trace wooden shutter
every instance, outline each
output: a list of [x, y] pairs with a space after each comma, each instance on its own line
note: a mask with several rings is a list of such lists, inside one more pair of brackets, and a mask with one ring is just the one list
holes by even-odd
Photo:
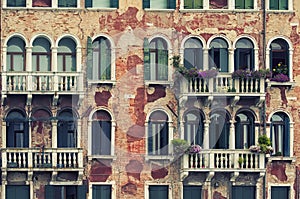
[[100, 142], [101, 136], [100, 136], [101, 134], [100, 121], [93, 121], [92, 124], [92, 155], [100, 155]]
[[148, 138], [148, 153], [149, 155], [153, 155], [153, 142], [154, 136], [152, 132], [153, 130], [153, 126], [152, 128], [153, 123], [152, 122], [148, 122], [148, 133], [147, 138], [148, 136], [147, 140]]
[[289, 187], [280, 187], [272, 186], [271, 189], [271, 198], [274, 199], [285, 199], [289, 198]]
[[[93, 63], [93, 52], [92, 41], [91, 37], [88, 37], [87, 40], [87, 78], [91, 80], [92, 79]], [[87, 1], [86, 2], [87, 4]]]
[[254, 68], [255, 62], [254, 64], [255, 60], [254, 55], [254, 49], [252, 49], [254, 48], [250, 49], [250, 67], [249, 65], [251, 71], [252, 70], [253, 72]]
[[184, 9], [193, 9], [193, 2], [192, 1], [194, 0], [184, 0]]
[[[85, 0], [85, 7], [87, 8], [91, 8], [92, 6], [92, 0]], [[89, 37], [88, 36], [88, 38], [89, 38]]]
[[242, 134], [243, 133], [242, 129], [242, 125], [241, 125], [240, 121], [238, 121], [235, 126], [235, 148], [238, 149], [243, 149], [243, 147], [241, 143], [242, 137], [241, 133]]
[[210, 69], [215, 66], [214, 59], [214, 47], [211, 47], [209, 50], [209, 67]]
[[220, 66], [221, 72], [228, 72], [228, 49], [222, 48], [220, 48]]
[[119, 8], [119, 0], [111, 0], [111, 2], [110, 3], [112, 8]]
[[239, 64], [240, 56], [240, 50], [238, 47], [236, 50], [235, 48], [234, 55], [234, 69], [235, 71], [239, 69], [240, 69], [240, 62]]
[[100, 143], [100, 147], [101, 155], [111, 155], [111, 122], [107, 121], [101, 121], [100, 123], [101, 128]]
[[202, 187], [200, 186], [184, 186], [183, 189], [183, 199], [201, 199], [202, 197], [201, 198]]
[[149, 199], [168, 199], [168, 186], [164, 185], [159, 186], [157, 185], [151, 185], [153, 186], [149, 186]]
[[288, 10], [288, 0], [279, 0], [279, 10]]
[[158, 72], [158, 77], [156, 77], [156, 80], [168, 80], [168, 50], [166, 50], [158, 49], [158, 69], [157, 74]]
[[251, 145], [255, 145], [255, 124], [253, 119], [251, 116], [250, 121], [250, 123], [248, 128], [249, 130], [248, 135], [249, 133], [248, 137], [249, 135], [249, 143], [247, 143], [248, 145], [248, 149]]
[[29, 186], [23, 185], [7, 185], [6, 188], [6, 199], [29, 199], [30, 197], [30, 191]]
[[168, 0], [168, 9], [176, 9], [176, 0]]
[[150, 8], [150, 0], [143, 0], [143, 8], [145, 9], [146, 8]]
[[166, 122], [161, 126], [160, 124], [160, 128], [162, 128], [158, 130], [160, 130], [160, 146], [159, 146], [161, 153], [160, 155], [167, 155], [168, 153], [169, 136], [168, 135], [168, 122]]
[[203, 0], [194, 0], [194, 5], [195, 3], [194, 8], [197, 9], [203, 9]]
[[252, 186], [233, 186], [232, 189], [232, 199], [242, 199], [240, 198], [247, 199], [255, 199], [256, 197], [255, 198], [256, 192], [256, 187]]
[[280, 0], [269, 0], [270, 11], [271, 10], [278, 10], [279, 9], [278, 4], [279, 6], [279, 2], [278, 1]]
[[284, 149], [283, 154], [285, 156], [290, 156], [290, 125], [289, 118], [286, 116], [284, 116], [284, 126], [283, 145], [284, 146], [283, 151]]
[[144, 79], [146, 80], [150, 80], [150, 55], [149, 42], [147, 38], [144, 38], [143, 49], [144, 47]]
[[23, 123], [24, 127], [24, 147], [29, 147], [29, 123], [30, 122], [26, 121]]
[[46, 185], [45, 188], [45, 199], [55, 199], [55, 187], [50, 185]]
[[59, 121], [57, 135], [58, 133], [57, 137], [58, 141], [57, 140], [58, 147], [67, 147], [67, 139], [68, 127], [68, 123], [65, 121]]
[[77, 186], [77, 198], [80, 199], [86, 199], [87, 187], [86, 185], [79, 185], [81, 186]]
[[112, 195], [111, 197], [112, 188], [111, 190], [111, 185], [93, 185], [92, 188], [92, 195], [93, 195], [92, 199], [100, 199], [98, 198], [105, 199], [111, 199]]
[[15, 138], [14, 133], [14, 123], [9, 121], [6, 121], [6, 143], [7, 147], [15, 147], [15, 141], [14, 138], [15, 140], [14, 136]]
[[254, 7], [254, 0], [245, 0], [245, 9], [253, 9]]
[[244, 0], [235, 0], [235, 9], [244, 9], [245, 7]]

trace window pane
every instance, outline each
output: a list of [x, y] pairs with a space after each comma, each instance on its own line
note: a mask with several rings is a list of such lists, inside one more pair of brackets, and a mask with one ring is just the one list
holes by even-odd
[[289, 192], [290, 188], [288, 187], [280, 187], [272, 186], [271, 189], [271, 199], [288, 199], [289, 197]]
[[7, 6], [10, 7], [26, 7], [26, 0], [7, 0]]
[[110, 0], [100, 0], [102, 1], [97, 0], [93, 0], [93, 7], [98, 8], [96, 7], [101, 8], [110, 8]]
[[233, 186], [232, 189], [232, 199], [242, 199], [240, 198], [247, 199], [255, 199], [256, 197], [256, 187], [252, 186]]
[[150, 3], [150, 8], [153, 9], [166, 9], [168, 8], [168, 4], [167, 0], [151, 0]]
[[149, 199], [168, 199], [168, 186], [162, 185], [160, 186], [156, 185], [153, 185], [149, 186]]
[[52, 7], [51, 0], [32, 0], [32, 6], [35, 7], [51, 7], [51, 5]]
[[210, 9], [223, 9], [228, 8], [228, 5], [227, 0], [209, 0], [210, 6], [209, 5]]
[[24, 71], [24, 59], [23, 55], [13, 55], [13, 59], [12, 62], [13, 60], [13, 64], [12, 67], [13, 65], [13, 70], [16, 71]]
[[100, 199], [98, 198], [105, 199], [111, 199], [112, 195], [111, 193], [112, 191], [111, 185], [93, 185], [92, 188], [92, 197], [93, 195], [92, 199]]
[[58, 0], [58, 7], [77, 7], [77, 0]]
[[288, 10], [288, 0], [278, 0], [280, 1], [279, 4], [279, 10]]
[[184, 186], [183, 189], [183, 199], [201, 199], [202, 197], [201, 198], [202, 187], [200, 186]]

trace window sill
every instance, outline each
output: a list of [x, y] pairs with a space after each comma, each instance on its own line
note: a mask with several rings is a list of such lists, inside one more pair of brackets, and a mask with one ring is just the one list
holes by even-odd
[[276, 87], [283, 86], [287, 87], [292, 88], [294, 87], [296, 83], [294, 82], [280, 82], [270, 81], [266, 81], [269, 88], [270, 87]]
[[108, 8], [102, 7], [94, 7], [90, 8], [84, 8], [91, 11], [107, 11], [108, 12], [117, 10], [117, 8], [112, 8], [108, 7], [110, 8], [106, 7]]
[[203, 9], [199, 8], [201, 9], [180, 9], [179, 11], [183, 13], [188, 13], [205, 12], [238, 12], [243, 13], [244, 11], [244, 13], [248, 12], [252, 13], [255, 12], [259, 12], [259, 10], [257, 9], [207, 9], [201, 8]]
[[289, 161], [293, 163], [296, 162], [296, 158], [294, 157], [290, 157], [276, 156], [271, 156], [268, 158], [268, 162], [277, 161]]
[[160, 162], [162, 161], [166, 162], [164, 161], [171, 162], [173, 160], [173, 156], [171, 155], [146, 155], [145, 158], [146, 161], [156, 161]]
[[290, 14], [294, 13], [294, 10], [267, 10], [267, 13], [285, 13]]
[[145, 80], [145, 84], [146, 86], [157, 85], [171, 86], [172, 84], [172, 82], [170, 81], [164, 81], [156, 80], [158, 81], [154, 80]]
[[88, 85], [109, 85], [114, 86], [116, 84], [116, 80], [88, 80]]
[[116, 160], [117, 157], [113, 155], [89, 155], [88, 158], [89, 161], [94, 159], [107, 160]]
[[145, 8], [144, 10], [148, 12], [148, 11], [151, 12], [174, 12], [175, 10], [176, 9], [172, 9], [160, 8], [162, 9], [158, 8]]

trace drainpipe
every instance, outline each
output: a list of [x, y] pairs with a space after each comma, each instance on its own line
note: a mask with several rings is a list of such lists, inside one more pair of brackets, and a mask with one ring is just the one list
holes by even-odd
[[[266, 69], [266, 9], [265, 0], [261, 0], [262, 18], [262, 33], [261, 31], [262, 37], [262, 63], [263, 69]], [[263, 133], [265, 136], [266, 132], [266, 103], [264, 100], [262, 107], [262, 115], [263, 129]], [[265, 174], [263, 177], [263, 198], [266, 199], [267, 179], [266, 178], [267, 173], [265, 173]], [[265, 163], [265, 169], [267, 165], [267, 164], [266, 160]]]

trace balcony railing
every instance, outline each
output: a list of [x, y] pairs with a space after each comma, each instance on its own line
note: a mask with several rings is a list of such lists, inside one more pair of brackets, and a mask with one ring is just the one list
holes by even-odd
[[241, 95], [246, 94], [256, 95], [265, 93], [265, 87], [264, 89], [265, 81], [263, 78], [257, 79], [258, 78], [237, 79], [233, 79], [230, 74], [221, 74], [214, 78], [207, 79], [197, 78], [185, 79], [184, 77], [181, 81], [181, 94], [198, 94], [202, 95], [217, 94], [219, 93], [223, 95], [226, 94], [230, 95], [241, 94]]
[[3, 86], [2, 91], [15, 92], [66, 92], [79, 91], [83, 91], [82, 82], [82, 74], [75, 72], [3, 72], [2, 75], [3, 81]]
[[38, 149], [27, 149], [21, 148], [23, 149], [4, 149], [2, 152], [2, 167], [7, 168], [31, 168], [35, 169], [42, 168], [55, 168], [76, 169], [83, 167], [82, 153], [82, 149], [68, 148], [46, 149], [42, 150]]
[[203, 150], [198, 154], [184, 154], [182, 160], [182, 169], [185, 171], [239, 171], [260, 172], [265, 169], [265, 154], [255, 153], [250, 152], [247, 150]]

